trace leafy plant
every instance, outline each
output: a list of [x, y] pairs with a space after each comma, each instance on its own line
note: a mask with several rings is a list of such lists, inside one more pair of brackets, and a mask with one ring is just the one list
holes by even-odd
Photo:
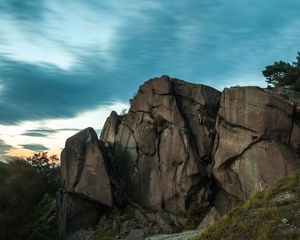
[[49, 157], [47, 156], [47, 152], [43, 152], [39, 153], [35, 153], [32, 157], [26, 159], [29, 164], [34, 167], [41, 178], [44, 186], [47, 193], [54, 195], [57, 191], [60, 185], [60, 176], [59, 172], [58, 159], [56, 155], [53, 155]]

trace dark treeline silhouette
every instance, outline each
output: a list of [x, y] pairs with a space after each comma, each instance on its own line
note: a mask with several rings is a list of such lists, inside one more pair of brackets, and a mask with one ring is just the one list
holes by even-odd
[[55, 206], [55, 195], [59, 186], [59, 167], [57, 164], [58, 160], [56, 156], [47, 157], [47, 153], [35, 153], [32, 157], [25, 159], [14, 158], [6, 164], [0, 164], [0, 240], [23, 240], [56, 239]]

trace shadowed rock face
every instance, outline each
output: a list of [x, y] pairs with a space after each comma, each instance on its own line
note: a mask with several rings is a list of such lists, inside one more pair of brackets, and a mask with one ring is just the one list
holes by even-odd
[[291, 145], [298, 154], [300, 154], [300, 122], [294, 122], [293, 124], [293, 128], [290, 140], [290, 143]]
[[[127, 187], [126, 191], [129, 198], [145, 207], [156, 210], [164, 209], [174, 214], [178, 214], [186, 211], [190, 197], [201, 190], [204, 196], [208, 186], [206, 166], [209, 162], [215, 135], [214, 125], [218, 108], [220, 93], [216, 90], [206, 86], [188, 83], [165, 76], [147, 81], [139, 90], [133, 101], [128, 114], [121, 122], [115, 135], [115, 131], [110, 130], [116, 118], [113, 113], [108, 119], [103, 130], [105, 134], [101, 135], [101, 140], [112, 143], [111, 139], [115, 138], [112, 160]], [[110, 136], [106, 132], [113, 132]]]
[[213, 155], [214, 163], [213, 174], [223, 189], [231, 195], [243, 200], [248, 198], [255, 191], [264, 189], [276, 180], [287, 175], [292, 175], [299, 165], [299, 158], [289, 146], [291, 139], [295, 149], [297, 149], [297, 128], [293, 126], [293, 122], [294, 108], [292, 103], [283, 99], [275, 95], [256, 87], [240, 87], [236, 88], [225, 89], [221, 98], [216, 127], [217, 135], [215, 145], [215, 151]]
[[68, 239], [75, 232], [81, 229], [91, 229], [97, 226], [101, 212], [101, 207], [96, 203], [83, 198], [77, 196], [71, 193], [63, 192], [59, 192], [57, 196], [56, 202], [58, 211], [57, 210], [58, 229], [59, 239]]

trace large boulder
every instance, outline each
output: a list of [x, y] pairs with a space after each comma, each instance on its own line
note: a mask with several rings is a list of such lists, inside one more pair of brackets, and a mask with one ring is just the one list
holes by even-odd
[[257, 87], [233, 87], [235, 88], [225, 89], [221, 97], [216, 127], [217, 134], [213, 156], [214, 164], [213, 173], [217, 181], [225, 192], [241, 200], [245, 200], [255, 191], [264, 189], [276, 180], [282, 177], [294, 174], [300, 162], [299, 158], [289, 145], [292, 135], [293, 145], [297, 150], [297, 137], [298, 131], [295, 125], [293, 129], [293, 122], [294, 108], [293, 103], [280, 97], [279, 95], [273, 94]]
[[[213, 146], [215, 135], [214, 127], [219, 103], [220, 94], [217, 90], [203, 85], [193, 84], [164, 76], [160, 78], [151, 79], [143, 84], [133, 100], [129, 112], [120, 123], [117, 131], [110, 135], [106, 134], [112, 126], [112, 119], [118, 117], [110, 117], [102, 130], [101, 139], [105, 142], [109, 142], [113, 147], [112, 165], [116, 166], [120, 176], [126, 184], [126, 191], [129, 198], [147, 208], [158, 211], [163, 209], [174, 214], [185, 213], [189, 206], [189, 202], [193, 195], [201, 192], [204, 196], [208, 186], [208, 178], [209, 174], [206, 169], [206, 165], [210, 163], [210, 157]], [[112, 138], [116, 141], [111, 142]]]
[[58, 227], [60, 239], [68, 239], [76, 232], [81, 229], [92, 229], [96, 227], [101, 213], [113, 205], [113, 202], [110, 181], [106, 166], [105, 156], [100, 147], [96, 132], [92, 128], [88, 128], [81, 131], [67, 140], [64, 149], [61, 154], [61, 162], [62, 186], [61, 190], [57, 195], [57, 211]]
[[81, 131], [75, 135], [67, 139], [65, 147], [61, 154], [61, 168], [63, 185], [67, 192], [69, 192], [83, 196], [88, 199], [92, 200], [107, 206], [112, 206], [112, 198], [111, 187], [109, 177], [106, 169], [106, 165], [103, 154], [101, 150], [96, 132], [92, 128], [88, 128]]

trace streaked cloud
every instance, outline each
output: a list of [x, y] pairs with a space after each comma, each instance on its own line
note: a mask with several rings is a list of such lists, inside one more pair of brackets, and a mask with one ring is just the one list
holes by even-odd
[[[5, 140], [4, 145], [16, 147], [20, 144], [29, 147], [38, 139], [41, 145], [50, 149], [61, 149], [65, 138], [88, 126], [92, 126], [99, 132], [112, 107], [118, 110], [128, 107], [128, 101], [144, 81], [150, 78], [167, 74], [188, 81], [209, 85], [221, 90], [232, 85], [253, 85], [266, 86], [261, 71], [265, 66], [279, 59], [292, 62], [299, 48], [300, 28], [299, 2], [294, 0], [255, 0], [251, 1], [245, 0], [206, 0], [166, 1], [150, 0], [145, 1], [129, 0], [125, 2], [115, 0], [63, 1], [28, 0], [24, 1], [12, 0], [0, 1], [0, 138]], [[62, 128], [72, 128], [67, 131]]]
[[0, 139], [0, 155], [5, 154], [14, 147], [12, 145], [6, 144], [4, 140]]
[[46, 9], [47, 9], [45, 0], [27, 0], [25, 1], [11, 0], [0, 1], [0, 11], [2, 14], [6, 14], [15, 18], [22, 21], [27, 20], [31, 20], [29, 21], [36, 20], [40, 20], [42, 17]]
[[[89, 66], [86, 70], [93, 68], [92, 72], [87, 71], [75, 70], [72, 72], [63, 70], [50, 65], [37, 65], [6, 59], [0, 56], [0, 67], [2, 68], [0, 74], [0, 84], [4, 86], [4, 90], [0, 94], [0, 111], [1, 113], [0, 124], [15, 124], [27, 120], [37, 120], [55, 118], [68, 118], [73, 117], [83, 110], [90, 110], [95, 108], [100, 105], [107, 105], [119, 99], [123, 99], [130, 98], [128, 92], [124, 91], [124, 83], [117, 81], [113, 74], [107, 76], [103, 75], [100, 64]], [[111, 83], [108, 86], [107, 82]]]
[[77, 132], [81, 130], [82, 129], [70, 128], [53, 129], [47, 128], [39, 128], [37, 129], [30, 129], [25, 131], [25, 132], [21, 134], [25, 136], [36, 137], [47, 137], [53, 134], [63, 131], [69, 131], [73, 132], [75, 131]]
[[50, 149], [41, 144], [21, 144], [18, 146], [22, 146], [25, 149], [30, 150], [36, 152], [41, 152], [49, 150]]
[[[81, 130], [89, 126], [94, 128], [99, 135], [102, 127], [107, 117], [113, 109], [119, 113], [124, 109], [128, 108], [128, 103], [117, 102], [106, 106], [98, 106], [97, 108], [90, 111], [86, 111], [73, 118], [52, 119], [37, 121], [28, 121], [15, 125], [0, 125], [0, 139], [5, 139], [5, 143], [15, 147], [6, 154], [8, 155], [26, 157], [33, 155], [31, 151], [25, 151], [25, 149], [20, 149], [19, 144], [27, 144], [36, 143], [38, 138], [38, 143], [43, 145], [49, 149], [49, 155], [55, 154], [60, 155], [61, 148], [63, 148], [67, 138], [75, 134]], [[30, 136], [36, 133], [47, 135], [44, 137]]]
[[43, 133], [37, 132], [32, 132], [28, 131], [22, 134], [22, 135], [26, 136], [35, 137], [48, 137], [48, 135]]

